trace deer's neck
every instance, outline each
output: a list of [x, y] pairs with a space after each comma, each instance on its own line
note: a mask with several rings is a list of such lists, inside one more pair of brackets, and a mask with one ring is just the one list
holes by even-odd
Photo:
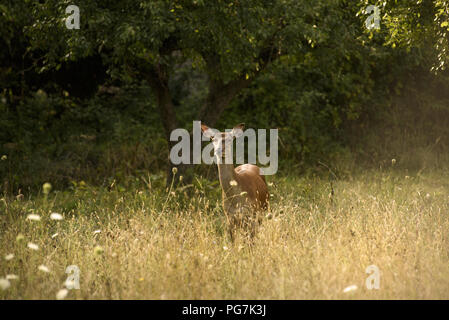
[[232, 164], [223, 164], [219, 163], [218, 165], [219, 177], [220, 182], [223, 192], [226, 196], [226, 197], [230, 197], [238, 193], [239, 189], [238, 185], [231, 185], [231, 181], [236, 181], [235, 178], [235, 174], [234, 165]]

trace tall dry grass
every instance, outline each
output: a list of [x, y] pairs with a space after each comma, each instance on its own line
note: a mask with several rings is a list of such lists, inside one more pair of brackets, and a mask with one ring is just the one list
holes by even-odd
[[[280, 177], [272, 179], [272, 219], [265, 218], [253, 245], [240, 238], [233, 245], [228, 239], [225, 222], [219, 202], [219, 190], [216, 185], [167, 191], [144, 183], [131, 189], [123, 190], [83, 186], [66, 192], [51, 191], [49, 195], [0, 199], [0, 242], [0, 279], [14, 273], [19, 279], [9, 279], [10, 287], [0, 291], [1, 299], [54, 299], [68, 277], [66, 266], [75, 265], [80, 268], [80, 290], [69, 290], [66, 299], [449, 299], [449, 171], [443, 170], [413, 174], [391, 169], [370, 171], [333, 181], [333, 194], [328, 179], [314, 176], [302, 177]], [[366, 267], [376, 265], [380, 271], [380, 288], [371, 290], [366, 287]], [[65, 218], [60, 221], [49, 219], [51, 212], [61, 213]], [[40, 215], [40, 222], [26, 219], [30, 213]], [[33, 251], [26, 246], [30, 241], [40, 248]], [[356, 284], [357, 289], [345, 293], [343, 289]], [[41, 265], [47, 266], [49, 272], [38, 270]], [[3, 257], [14, 254], [9, 261]]]

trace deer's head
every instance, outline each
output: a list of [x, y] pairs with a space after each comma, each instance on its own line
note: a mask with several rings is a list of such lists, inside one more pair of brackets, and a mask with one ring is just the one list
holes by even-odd
[[226, 156], [225, 154], [232, 155], [233, 139], [239, 137], [243, 134], [244, 126], [243, 122], [235, 126], [232, 131], [224, 132], [220, 132], [216, 130], [209, 128], [206, 124], [201, 124], [201, 128], [203, 135], [211, 140], [213, 144], [214, 148], [214, 154], [219, 162], [217, 163], [222, 163]]

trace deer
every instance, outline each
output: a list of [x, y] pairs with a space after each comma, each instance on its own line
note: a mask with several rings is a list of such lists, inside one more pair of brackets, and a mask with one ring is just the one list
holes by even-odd
[[201, 124], [201, 129], [204, 136], [212, 141], [214, 149], [214, 154], [218, 169], [219, 179], [222, 191], [222, 203], [229, 229], [229, 233], [232, 243], [235, 240], [236, 234], [239, 230], [243, 230], [252, 240], [257, 232], [255, 231], [262, 221], [261, 214], [268, 209], [269, 194], [267, 184], [264, 175], [261, 175], [261, 169], [257, 166], [253, 164], [245, 164], [235, 167], [231, 157], [230, 161], [225, 161], [227, 155], [232, 155], [233, 139], [243, 135], [244, 123], [236, 125], [230, 132], [217, 132], [211, 129], [206, 124]]

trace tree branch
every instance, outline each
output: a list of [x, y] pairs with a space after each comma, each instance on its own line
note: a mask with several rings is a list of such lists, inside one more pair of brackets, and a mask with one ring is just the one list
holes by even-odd
[[247, 77], [246, 73], [238, 78], [225, 84], [222, 80], [220, 67], [220, 57], [215, 53], [207, 53], [203, 52], [203, 58], [206, 63], [209, 75], [209, 92], [207, 97], [199, 112], [198, 118], [210, 126], [214, 126], [217, 121], [224, 110], [236, 95], [242, 90], [250, 85], [267, 66], [279, 57], [278, 49], [274, 44], [274, 39], [278, 31], [267, 41], [267, 45], [262, 48], [255, 60], [255, 61], [259, 63], [259, 69], [255, 71], [251, 77]]

